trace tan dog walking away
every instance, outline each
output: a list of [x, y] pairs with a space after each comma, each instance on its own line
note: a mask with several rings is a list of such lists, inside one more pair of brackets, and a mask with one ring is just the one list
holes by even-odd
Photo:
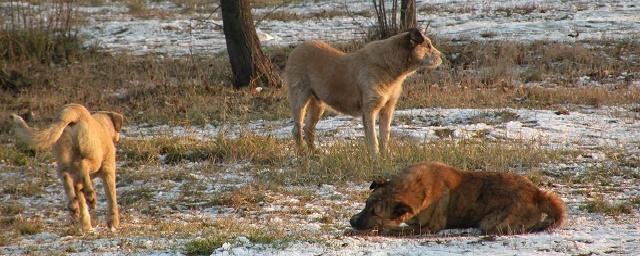
[[123, 116], [117, 113], [103, 111], [92, 114], [83, 106], [79, 104], [67, 104], [59, 114], [56, 121], [48, 128], [40, 130], [29, 127], [20, 116], [13, 114], [14, 128], [17, 137], [37, 149], [46, 149], [52, 146], [57, 163], [57, 172], [68, 198], [68, 208], [76, 219], [80, 219], [84, 231], [92, 229], [88, 206], [95, 210], [96, 196], [91, 179], [99, 175], [103, 180], [108, 206], [108, 226], [114, 231], [119, 225], [119, 215], [116, 197], [116, 152], [115, 145], [119, 140], [119, 132], [123, 122]]
[[424, 162], [406, 168], [396, 176], [388, 181], [382, 180], [373, 182], [370, 188], [373, 190], [366, 202], [365, 209], [351, 218], [350, 225], [357, 230], [371, 230], [376, 228], [384, 234], [410, 234], [433, 233], [443, 229], [458, 228], [479, 228], [486, 234], [518, 234], [554, 228], [562, 225], [566, 214], [564, 202], [555, 193], [541, 190], [524, 177], [514, 174], [490, 172], [464, 172], [438, 162]]
[[354, 116], [362, 116], [369, 153], [375, 158], [379, 150], [375, 126], [376, 120], [380, 115], [380, 149], [385, 151], [390, 135], [390, 126], [397, 101], [401, 94], [403, 80], [421, 67], [432, 69], [441, 64], [441, 54], [423, 33], [414, 28], [407, 32], [396, 35], [387, 39], [370, 42], [361, 49], [349, 54], [340, 51], [321, 41], [308, 41], [295, 48], [289, 55], [285, 70], [285, 82], [288, 88], [288, 97], [294, 123], [293, 135], [298, 151], [302, 150], [303, 135], [301, 130], [304, 119], [304, 135], [308, 148], [314, 150], [315, 126], [323, 114], [327, 105], [337, 111]]

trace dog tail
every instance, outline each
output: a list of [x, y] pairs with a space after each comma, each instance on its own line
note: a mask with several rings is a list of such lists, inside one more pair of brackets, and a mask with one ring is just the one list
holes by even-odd
[[14, 130], [19, 140], [25, 142], [33, 148], [41, 150], [50, 148], [61, 136], [64, 130], [67, 126], [72, 125], [82, 120], [86, 120], [91, 114], [84, 106], [77, 104], [67, 104], [59, 114], [56, 121], [46, 129], [36, 129], [28, 126], [28, 124], [19, 115], [13, 114], [11, 116], [14, 123]]
[[566, 208], [564, 203], [562, 199], [556, 194], [552, 192], [548, 191], [542, 191], [542, 189], [539, 193], [538, 204], [541, 211], [547, 214], [544, 220], [537, 224], [533, 229], [535, 231], [539, 231], [556, 228], [560, 226], [564, 223], [566, 215]]

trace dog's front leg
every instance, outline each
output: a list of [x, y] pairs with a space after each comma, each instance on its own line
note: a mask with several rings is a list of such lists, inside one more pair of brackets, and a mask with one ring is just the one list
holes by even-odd
[[113, 164], [113, 167], [104, 167], [103, 177], [104, 189], [107, 200], [108, 206], [108, 224], [109, 228], [113, 231], [118, 228], [120, 223], [118, 206], [117, 202], [116, 193], [116, 181], [115, 164]]
[[363, 120], [365, 132], [365, 136], [370, 156], [373, 160], [377, 160], [378, 148], [378, 143], [375, 125], [377, 116], [379, 112], [374, 110], [365, 111], [363, 115]]

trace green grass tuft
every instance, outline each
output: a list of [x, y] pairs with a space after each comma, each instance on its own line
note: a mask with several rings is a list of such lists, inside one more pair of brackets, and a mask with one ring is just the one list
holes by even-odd
[[221, 236], [218, 235], [214, 236], [210, 236], [206, 238], [202, 239], [203, 238], [193, 240], [185, 244], [185, 255], [209, 255], [216, 249], [222, 246], [222, 245], [227, 238], [226, 236]]
[[624, 214], [631, 214], [634, 207], [640, 206], [640, 199], [634, 198], [628, 200], [617, 202], [613, 202], [605, 200], [602, 196], [599, 195], [590, 200], [583, 203], [579, 208], [588, 212], [593, 213], [602, 213], [608, 215], [614, 216], [618, 216]]

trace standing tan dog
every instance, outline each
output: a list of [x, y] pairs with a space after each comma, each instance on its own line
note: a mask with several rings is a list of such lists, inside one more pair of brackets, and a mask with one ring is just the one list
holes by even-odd
[[390, 126], [397, 101], [401, 94], [403, 80], [421, 67], [434, 68], [441, 64], [441, 54], [424, 34], [415, 28], [407, 32], [382, 40], [371, 42], [358, 51], [348, 54], [338, 50], [321, 41], [311, 41], [305, 42], [292, 51], [288, 59], [285, 70], [285, 82], [288, 88], [288, 96], [294, 123], [293, 135], [298, 151], [302, 151], [302, 124], [304, 119], [304, 136], [309, 150], [314, 148], [315, 127], [324, 112], [326, 104], [340, 112], [354, 116], [362, 116], [369, 153], [375, 158], [379, 150], [375, 127], [376, 119], [380, 114], [380, 150], [385, 151], [390, 135]]
[[29, 127], [20, 116], [13, 114], [14, 127], [17, 137], [37, 149], [47, 149], [53, 145], [53, 150], [57, 163], [57, 169], [58, 175], [61, 180], [68, 198], [68, 208], [76, 219], [80, 218], [83, 230], [88, 230], [92, 229], [88, 206], [95, 210], [96, 196], [92, 182], [92, 178], [99, 175], [103, 181], [108, 204], [108, 226], [114, 231], [119, 225], [119, 215], [116, 197], [116, 152], [115, 145], [119, 140], [119, 132], [123, 122], [123, 116], [117, 113], [103, 111], [92, 114], [83, 106], [79, 104], [67, 104], [59, 114], [56, 122], [46, 129], [39, 130]]
[[406, 234], [415, 234], [437, 232], [442, 229], [459, 228], [479, 228], [486, 234], [517, 234], [559, 227], [564, 221], [566, 211], [563, 201], [554, 193], [540, 190], [527, 179], [516, 174], [488, 172], [463, 172], [441, 163], [433, 162], [425, 162], [405, 168], [402, 172], [390, 180], [375, 181], [371, 185], [372, 192], [366, 203], [365, 209], [351, 218], [350, 225], [357, 230], [382, 230], [382, 234], [398, 234], [401, 230]]

